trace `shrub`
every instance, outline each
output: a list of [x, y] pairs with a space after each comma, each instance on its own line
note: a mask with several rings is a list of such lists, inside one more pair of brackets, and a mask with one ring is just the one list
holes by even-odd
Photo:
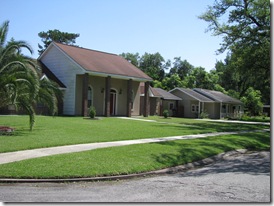
[[204, 119], [204, 118], [208, 118], [209, 116], [209, 114], [205, 111], [204, 111], [200, 113], [199, 118]]
[[89, 109], [89, 114], [90, 118], [95, 118], [96, 114], [96, 110], [95, 107], [91, 106]]
[[164, 118], [168, 118], [169, 115], [169, 111], [168, 110], [164, 110], [163, 113]]
[[261, 115], [263, 108], [263, 104], [261, 100], [261, 92], [258, 90], [253, 89], [255, 88], [249, 87], [242, 98], [241, 97], [241, 101], [245, 104], [246, 111], [247, 110], [251, 117], [252, 116], [256, 116]]

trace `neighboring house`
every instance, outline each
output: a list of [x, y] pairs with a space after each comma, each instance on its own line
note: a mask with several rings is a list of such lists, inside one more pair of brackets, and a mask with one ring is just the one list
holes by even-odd
[[[61, 83], [64, 89], [63, 110], [63, 115], [80, 115], [87, 116], [89, 107], [94, 106], [96, 110], [97, 115], [112, 116], [117, 115], [124, 116], [139, 115], [140, 111], [140, 83], [145, 83], [145, 93], [144, 116], [148, 116], [148, 107], [149, 103], [148, 92], [149, 84], [152, 80], [149, 76], [120, 56], [113, 54], [97, 51], [79, 47], [66, 45], [54, 42], [53, 41], [38, 59]], [[48, 77], [50, 76], [44, 71]]]
[[[178, 108], [179, 101], [182, 99], [160, 88], [157, 88], [149, 87], [149, 115], [157, 115], [162, 116], [164, 110], [168, 110], [170, 116], [179, 116], [180, 110], [179, 106]], [[143, 115], [144, 107], [143, 109], [144, 101], [144, 84], [141, 84], [141, 98], [140, 111], [140, 115]]]
[[237, 117], [243, 113], [243, 103], [239, 100], [231, 97], [222, 93], [222, 92], [204, 89], [197, 88], [193, 89], [183, 88], [176, 88], [172, 90], [169, 92], [183, 100], [179, 101], [179, 107], [183, 107], [183, 113], [182, 117], [195, 118], [199, 117], [199, 116], [203, 111], [209, 115], [209, 118], [216, 119], [227, 117]]

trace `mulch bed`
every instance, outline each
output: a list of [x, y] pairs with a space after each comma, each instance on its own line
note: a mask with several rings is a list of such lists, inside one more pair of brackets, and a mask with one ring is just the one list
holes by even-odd
[[12, 128], [7, 126], [0, 126], [0, 135], [12, 135], [15, 129], [16, 128]]

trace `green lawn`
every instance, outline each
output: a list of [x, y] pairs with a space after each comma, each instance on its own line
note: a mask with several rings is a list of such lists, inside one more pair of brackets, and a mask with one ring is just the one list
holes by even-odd
[[252, 133], [236, 135], [231, 135], [211, 137], [200, 139], [182, 140], [165, 142], [125, 146], [99, 149], [89, 151], [58, 155], [27, 160], [11, 163], [1, 165], [0, 170], [0, 178], [58, 178], [81, 177], [89, 177], [110, 175], [127, 174], [137, 173], [165, 168], [199, 160], [227, 151], [243, 148], [254, 150], [270, 150], [270, 132], [264, 133]]
[[98, 142], [125, 140], [147, 138], [152, 138], [193, 134], [229, 131], [251, 130], [269, 128], [269, 126], [257, 125], [251, 125], [228, 123], [210, 122], [179, 118], [174, 118], [164, 119], [161, 117], [150, 117], [158, 122], [148, 122], [128, 120], [116, 118], [101, 118], [101, 120], [89, 120], [82, 117], [58, 117], [36, 116], [36, 123], [33, 131], [29, 133], [28, 116], [0, 116], [0, 125], [14, 127], [16, 130], [12, 136], [0, 136], [0, 153], [21, 150], [56, 146], [76, 144]]

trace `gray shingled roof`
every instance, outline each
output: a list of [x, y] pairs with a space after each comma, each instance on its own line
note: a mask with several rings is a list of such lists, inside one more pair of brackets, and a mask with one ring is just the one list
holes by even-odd
[[160, 95], [162, 99], [167, 100], [182, 100], [182, 99], [174, 95], [173, 94], [166, 91], [160, 88], [154, 88], [152, 89], [157, 91], [156, 92]]
[[199, 93], [200, 94], [205, 96], [216, 101], [224, 103], [229, 103], [244, 104], [239, 100], [234, 98], [222, 93], [222, 92], [211, 90], [204, 89], [198, 88], [196, 88], [192, 90], [194, 90], [194, 91]]
[[203, 102], [215, 102], [215, 101], [201, 94], [198, 94], [200, 93], [194, 91], [194, 90], [187, 88], [175, 88], [178, 89], [180, 91], [181, 91], [187, 94], [197, 100]]

